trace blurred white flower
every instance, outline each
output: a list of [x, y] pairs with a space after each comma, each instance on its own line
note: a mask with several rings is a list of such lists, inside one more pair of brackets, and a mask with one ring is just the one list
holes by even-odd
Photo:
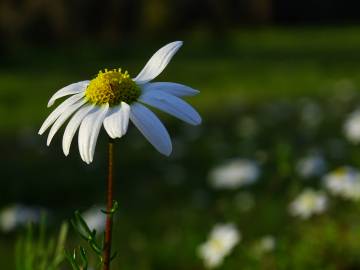
[[331, 172], [324, 176], [324, 184], [331, 194], [342, 197], [342, 198], [351, 200], [355, 200], [355, 201], [360, 199], [360, 175], [359, 171], [351, 167], [345, 166], [346, 167], [341, 167]]
[[276, 239], [271, 235], [267, 235], [263, 237], [256, 242], [254, 248], [254, 252], [256, 256], [261, 256], [266, 253], [272, 252], [275, 249], [276, 245]]
[[320, 176], [325, 172], [326, 168], [326, 163], [324, 159], [321, 155], [317, 154], [311, 154], [299, 160], [296, 165], [296, 169], [299, 175], [304, 178], [316, 177]]
[[303, 219], [307, 219], [316, 214], [320, 214], [324, 212], [327, 208], [328, 204], [328, 200], [325, 194], [320, 191], [318, 192], [311, 189], [307, 189], [299, 195], [295, 199], [290, 205], [289, 210], [291, 215], [296, 216]]
[[358, 144], [360, 141], [360, 109], [350, 114], [348, 118], [346, 120], [344, 126], [344, 132], [347, 139], [351, 142], [355, 144]]
[[213, 187], [221, 189], [233, 189], [237, 188], [254, 183], [258, 179], [260, 172], [259, 166], [253, 161], [245, 159], [234, 159], [225, 164], [224, 164], [213, 169], [210, 173], [209, 178], [211, 183]]
[[241, 239], [241, 234], [237, 229], [234, 224], [229, 223], [227, 224], [218, 224], [213, 228], [207, 241], [199, 247], [198, 252], [199, 256], [204, 260], [204, 264], [206, 268], [213, 268], [217, 267], [221, 265], [225, 257], [230, 254], [231, 250], [236, 246]]
[[102, 208], [98, 206], [95, 206], [85, 211], [82, 215], [83, 219], [84, 219], [88, 226], [91, 230], [96, 230], [97, 233], [100, 233], [104, 232], [105, 228], [105, 216], [101, 211], [101, 209], [105, 209], [105, 207]]
[[322, 120], [323, 116], [323, 113], [321, 108], [317, 102], [310, 100], [303, 100], [303, 105], [301, 109], [301, 120], [303, 124], [307, 127], [312, 128], [317, 127]]
[[34, 223], [39, 223], [41, 214], [44, 210], [37, 208], [28, 207], [23, 205], [15, 204], [10, 206], [3, 209], [0, 213], [0, 229], [4, 232], [9, 232], [14, 230], [19, 227], [27, 224], [31, 222]]

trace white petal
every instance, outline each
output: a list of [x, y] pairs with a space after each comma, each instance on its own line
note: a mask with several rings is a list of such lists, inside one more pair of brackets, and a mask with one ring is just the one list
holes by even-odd
[[101, 108], [101, 114], [97, 117], [96, 122], [95, 122], [93, 127], [92, 132], [90, 139], [89, 155], [90, 161], [91, 162], [93, 161], [93, 157], [95, 152], [95, 148], [97, 143], [98, 136], [103, 123], [105, 117], [106, 117], [109, 107], [109, 105], [107, 104]]
[[114, 138], [119, 138], [126, 134], [129, 120], [130, 110], [130, 106], [124, 102], [122, 102], [121, 105], [116, 107], [109, 110], [108, 114], [104, 120], [104, 127], [111, 138], [116, 139]]
[[84, 104], [86, 103], [86, 100], [83, 99], [69, 106], [66, 111], [62, 114], [60, 116], [55, 122], [50, 130], [47, 141], [47, 145], [49, 146], [53, 137], [55, 134], [67, 119], [78, 109]]
[[98, 107], [93, 111], [86, 116], [82, 122], [80, 126], [79, 133], [79, 139], [78, 141], [79, 145], [79, 149], [82, 160], [89, 164], [92, 162], [96, 144], [99, 132], [109, 107], [107, 105], [102, 107]]
[[131, 106], [130, 118], [133, 123], [153, 146], [161, 153], [168, 156], [172, 150], [172, 145], [170, 137], [166, 129], [159, 119], [156, 116], [156, 115], [144, 106], [138, 103], [136, 103]]
[[121, 124], [122, 122], [121, 128], [123, 136], [127, 131], [129, 122], [130, 112], [130, 107], [127, 103], [123, 102], [121, 103], [122, 107], [122, 119]]
[[93, 126], [93, 122], [95, 122], [96, 117], [99, 115], [100, 111], [100, 107], [95, 107], [93, 111], [92, 111], [85, 117], [81, 123], [79, 130], [78, 137], [78, 142], [79, 152], [82, 159], [84, 161], [87, 163], [89, 162], [88, 153], [89, 143], [91, 135], [91, 130]]
[[201, 118], [197, 111], [187, 103], [181, 99], [172, 95], [167, 94], [163, 92], [156, 91], [152, 91], [145, 94], [140, 97], [139, 100], [149, 105], [159, 109], [184, 121], [188, 123], [193, 125], [197, 125], [201, 123]]
[[63, 102], [50, 114], [44, 122], [38, 133], [38, 134], [42, 135], [46, 130], [48, 127], [52, 125], [61, 114], [67, 110], [67, 108], [82, 98], [83, 98], [84, 94], [82, 93], [78, 93], [80, 94], [76, 94], [70, 97]]
[[182, 45], [182, 41], [176, 41], [166, 45], [157, 51], [150, 59], [142, 70], [134, 80], [138, 83], [141, 84], [145, 83], [153, 79], [159, 75], [164, 69], [170, 61], [171, 59], [177, 51]]
[[148, 83], [142, 86], [141, 86], [143, 94], [152, 91], [159, 91], [163, 92], [179, 97], [188, 96], [192, 96], [196, 95], [200, 92], [199, 91], [187, 86], [181, 84], [168, 82], [157, 82], [153, 83]]
[[118, 137], [118, 132], [120, 124], [120, 117], [119, 115], [121, 111], [120, 106], [115, 106], [117, 107], [110, 108], [104, 120], [103, 124], [106, 131], [110, 137], [114, 139]]
[[53, 105], [56, 100], [60, 98], [65, 96], [82, 92], [85, 90], [89, 83], [88, 79], [87, 81], [83, 81], [71, 84], [61, 89], [54, 94], [50, 99], [47, 106], [49, 107]]
[[72, 140], [78, 128], [82, 121], [85, 117], [94, 107], [93, 105], [87, 105], [78, 110], [71, 119], [68, 124], [64, 132], [62, 145], [64, 154], [67, 156], [69, 153], [70, 148]]

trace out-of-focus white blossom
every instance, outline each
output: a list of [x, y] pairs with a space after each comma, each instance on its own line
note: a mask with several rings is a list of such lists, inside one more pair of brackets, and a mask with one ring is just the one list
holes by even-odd
[[15, 204], [10, 206], [3, 209], [0, 213], [0, 229], [5, 232], [10, 232], [21, 226], [23, 226], [29, 223], [39, 223], [41, 214], [44, 210], [39, 208], [29, 207], [19, 204]]
[[204, 260], [204, 264], [206, 268], [215, 268], [219, 266], [223, 263], [224, 258], [229, 255], [232, 250], [238, 243], [241, 239], [241, 234], [237, 229], [234, 224], [228, 223], [230, 224], [218, 224], [213, 228], [211, 232], [208, 240], [199, 247], [198, 252], [199, 256]]
[[258, 256], [262, 256], [264, 254], [271, 252], [275, 249], [276, 245], [276, 239], [271, 235], [267, 235], [256, 241], [256, 242], [254, 246], [254, 255]]
[[345, 122], [344, 127], [344, 132], [347, 139], [351, 142], [355, 144], [356, 144], [360, 143], [360, 109], [356, 111], [352, 113], [351, 113]]
[[237, 188], [254, 183], [258, 179], [260, 172], [259, 166], [253, 161], [245, 159], [235, 159], [228, 162], [213, 169], [210, 173], [209, 178], [211, 183], [213, 187], [221, 189], [233, 189]]
[[345, 166], [346, 167], [341, 167], [331, 172], [324, 176], [324, 185], [329, 191], [332, 195], [339, 196], [345, 199], [354, 200], [356, 201], [360, 199], [360, 175], [359, 171], [351, 167]]
[[321, 155], [317, 154], [311, 154], [299, 160], [296, 165], [296, 169], [299, 175], [304, 178], [317, 177], [321, 176], [325, 171], [326, 169], [326, 163], [324, 159]]
[[97, 233], [101, 233], [104, 232], [105, 228], [105, 217], [104, 213], [101, 212], [101, 209], [105, 209], [105, 207], [102, 208], [98, 206], [95, 206], [85, 211], [82, 215], [83, 219], [84, 219], [88, 226], [91, 230], [96, 230]]
[[290, 205], [289, 210], [291, 215], [296, 216], [303, 219], [307, 219], [316, 214], [320, 214], [324, 212], [327, 208], [328, 204], [328, 200], [326, 196], [323, 192], [319, 191], [315, 191], [311, 189], [307, 189], [299, 195], [295, 199]]
[[333, 96], [334, 102], [339, 103], [339, 101], [342, 103], [346, 103], [354, 99], [357, 95], [357, 89], [356, 85], [353, 80], [352, 80], [348, 78], [343, 78], [339, 80], [338, 80], [334, 83], [333, 88], [335, 90]]
[[303, 100], [302, 104], [301, 113], [300, 117], [301, 117], [302, 124], [309, 128], [314, 128], [318, 126], [322, 120], [323, 118], [323, 113], [321, 108], [317, 102], [307, 99], [305, 100]]

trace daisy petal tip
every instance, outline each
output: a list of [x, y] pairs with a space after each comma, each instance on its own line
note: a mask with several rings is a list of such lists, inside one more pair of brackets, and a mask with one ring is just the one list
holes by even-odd
[[202, 124], [202, 119], [200, 115], [198, 115], [198, 116], [194, 121], [194, 125], [196, 126]]
[[200, 90], [192, 88], [193, 87], [188, 87], [189, 91], [189, 93], [187, 93], [187, 96], [195, 96], [199, 94], [200, 94]]
[[196, 89], [191, 89], [194, 90], [194, 95], [196, 95], [200, 94], [200, 91]]
[[38, 135], [43, 135], [46, 130], [44, 126], [45, 125], [42, 125], [39, 130], [38, 133]]
[[112, 133], [107, 135], [110, 137], [110, 138], [115, 140], [116, 139], [121, 138], [122, 135], [116, 132], [117, 133]]
[[168, 147], [165, 148], [160, 150], [158, 148], [158, 151], [162, 154], [167, 157], [169, 157], [172, 153], [173, 148], [171, 142], [169, 146], [168, 144]]
[[175, 41], [173, 42], [172, 42], [168, 45], [172, 44], [170, 45], [173, 45], [173, 49], [175, 54], [182, 46], [183, 45], [183, 41]]
[[193, 125], [196, 126], [200, 125], [202, 123], [202, 119], [198, 119], [200, 120], [195, 121]]
[[179, 47], [181, 47], [183, 45], [183, 41], [178, 40], [180, 41], [176, 41], [172, 42], [174, 43]]
[[70, 148], [67, 148], [67, 147], [63, 145], [62, 147], [63, 153], [67, 158], [68, 154], [69, 156]]
[[85, 163], [89, 165], [90, 163], [87, 159], [83, 158], [82, 159]]

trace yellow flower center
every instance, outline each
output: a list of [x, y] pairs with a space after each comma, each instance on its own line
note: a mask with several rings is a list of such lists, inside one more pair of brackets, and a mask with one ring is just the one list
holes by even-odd
[[337, 169], [336, 170], [334, 174], [338, 177], [339, 177], [339, 181], [340, 179], [342, 180], [343, 178], [340, 178], [346, 175], [347, 173], [347, 172], [346, 168], [342, 167]]
[[137, 100], [140, 95], [140, 88], [136, 84], [130, 77], [130, 76], [126, 70], [123, 74], [120, 69], [109, 70], [105, 69], [105, 71], [99, 71], [97, 77], [91, 80], [86, 90], [85, 95], [87, 99], [90, 103], [98, 105], [108, 104], [111, 106], [119, 105], [122, 101], [129, 104]]
[[315, 197], [309, 194], [306, 195], [308, 196], [303, 197], [303, 203], [305, 207], [305, 208], [310, 209], [308, 208], [313, 208], [316, 204], [316, 202]]
[[211, 239], [210, 245], [216, 253], [217, 252], [222, 252], [220, 251], [224, 250], [224, 246], [223, 242], [218, 239], [213, 239], [212, 241]]

